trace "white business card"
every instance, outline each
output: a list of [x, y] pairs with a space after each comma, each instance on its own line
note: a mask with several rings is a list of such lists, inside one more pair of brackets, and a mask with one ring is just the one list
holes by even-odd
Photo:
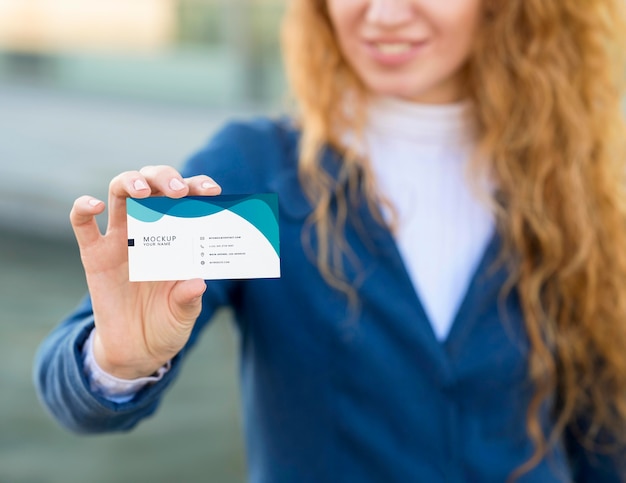
[[189, 197], [178, 199], [163, 197], [153, 197], [142, 199], [127, 198], [129, 281], [158, 281], [202, 278], [206, 280], [221, 279], [280, 278], [280, 257], [277, 194], [256, 194], [251, 195], [227, 195], [207, 197]]

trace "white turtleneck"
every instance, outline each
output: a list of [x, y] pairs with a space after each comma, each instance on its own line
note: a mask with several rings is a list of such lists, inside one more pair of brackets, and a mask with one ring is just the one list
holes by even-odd
[[468, 102], [449, 105], [421, 105], [390, 98], [379, 98], [371, 102], [365, 139], [374, 174], [381, 193], [391, 202], [397, 216], [395, 239], [409, 275], [438, 340], [446, 339], [472, 277], [493, 234], [494, 218], [484, 203], [479, 201], [470, 184], [466, 167], [475, 145], [468, 113], [471, 106]]

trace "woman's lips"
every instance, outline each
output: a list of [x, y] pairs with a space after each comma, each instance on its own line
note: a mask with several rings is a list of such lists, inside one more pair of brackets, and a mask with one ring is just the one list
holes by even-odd
[[416, 41], [408, 41], [395, 40], [391, 41], [365, 41], [364, 45], [369, 56], [379, 63], [390, 66], [400, 65], [413, 59], [428, 44], [428, 40]]

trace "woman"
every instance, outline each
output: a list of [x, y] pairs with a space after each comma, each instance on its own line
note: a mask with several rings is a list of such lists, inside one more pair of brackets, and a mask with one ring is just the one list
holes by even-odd
[[[622, 0], [563, 1], [292, 0], [285, 20], [284, 47], [289, 79], [299, 109], [294, 121], [259, 120], [229, 125], [179, 173], [170, 167], [149, 167], [117, 176], [110, 184], [108, 231], [101, 236], [93, 218], [104, 211], [104, 203], [87, 196], [77, 199], [71, 214], [91, 296], [42, 344], [36, 363], [36, 381], [44, 402], [63, 424], [78, 431], [126, 430], [154, 411], [185, 355], [218, 306], [232, 305], [242, 337], [242, 388], [250, 478], [254, 482], [391, 481], [625, 481], [626, 377], [626, 241], [623, 178], [626, 139], [620, 105], [624, 76], [624, 6]], [[128, 283], [125, 203], [126, 197], [216, 195], [220, 193], [278, 192], [280, 207], [282, 278], [277, 280]]]

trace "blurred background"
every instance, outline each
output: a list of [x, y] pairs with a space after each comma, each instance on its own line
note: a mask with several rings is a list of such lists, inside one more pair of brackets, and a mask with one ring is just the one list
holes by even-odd
[[221, 312], [188, 361], [181, 377], [167, 396], [158, 414], [127, 435], [75, 436], [59, 428], [39, 406], [31, 381], [32, 359], [38, 343], [76, 305], [86, 289], [77, 251], [67, 217], [73, 200], [84, 193], [105, 198], [109, 180], [119, 172], [151, 164], [179, 165], [206, 141], [226, 119], [280, 112], [285, 94], [278, 42], [282, 0], [0, 0], [0, 483], [236, 482], [246, 479], [237, 382], [237, 341], [228, 311]]

